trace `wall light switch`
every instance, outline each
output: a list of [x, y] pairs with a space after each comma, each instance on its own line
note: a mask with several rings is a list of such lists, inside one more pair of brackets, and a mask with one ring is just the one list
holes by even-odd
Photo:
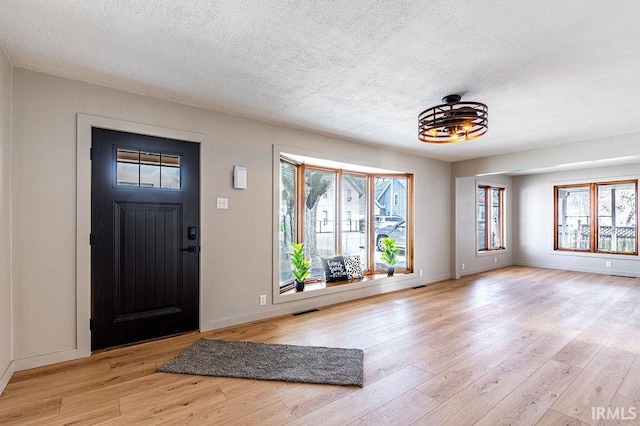
[[217, 198], [217, 209], [228, 209], [228, 198]]

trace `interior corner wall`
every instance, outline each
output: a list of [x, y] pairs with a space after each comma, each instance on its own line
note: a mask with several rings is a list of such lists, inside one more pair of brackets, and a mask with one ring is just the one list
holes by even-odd
[[[629, 276], [640, 277], [640, 264], [638, 256], [620, 255], [600, 253], [578, 253], [553, 251], [554, 239], [553, 225], [554, 213], [553, 187], [557, 185], [579, 183], [601, 182], [628, 179], [640, 179], [640, 163], [608, 167], [594, 168], [552, 173], [517, 176], [513, 178], [517, 199], [515, 203], [515, 216], [517, 220], [514, 227], [518, 230], [515, 243], [517, 249], [514, 255], [514, 263], [520, 265]], [[607, 262], [611, 262], [611, 267], [606, 267]]]
[[[367, 296], [377, 290], [376, 286], [278, 304], [259, 305], [259, 294], [272, 295], [272, 210], [273, 144], [289, 146], [321, 153], [340, 153], [344, 158], [380, 164], [399, 164], [417, 170], [415, 182], [415, 268], [424, 270], [423, 278], [415, 274], [397, 278], [398, 288], [406, 288], [450, 277], [452, 219], [450, 177], [451, 167], [448, 163], [189, 106], [18, 68], [13, 69], [13, 89], [13, 260], [14, 362], [23, 364], [30, 359], [54, 359], [57, 354], [69, 354], [76, 349], [76, 186], [76, 117], [78, 113], [203, 134], [210, 137], [209, 153], [201, 158], [201, 166], [210, 177], [209, 190], [201, 194], [201, 202], [211, 214], [201, 218], [203, 249], [201, 253], [201, 326], [203, 330], [246, 322]], [[233, 165], [245, 166], [247, 170], [247, 189], [233, 190]], [[229, 210], [219, 210], [215, 208], [217, 197], [229, 198]]]
[[[508, 176], [496, 176], [474, 177], [455, 177], [455, 276], [457, 277], [512, 265], [514, 248], [513, 239], [513, 204], [514, 192], [512, 188], [512, 179]], [[497, 186], [505, 188], [504, 212], [505, 240], [505, 249], [487, 252], [477, 252], [477, 246], [476, 189], [478, 184]]]
[[12, 88], [12, 66], [0, 47], [0, 393], [2, 392], [12, 373], [12, 350], [11, 283], [11, 139], [11, 110]]

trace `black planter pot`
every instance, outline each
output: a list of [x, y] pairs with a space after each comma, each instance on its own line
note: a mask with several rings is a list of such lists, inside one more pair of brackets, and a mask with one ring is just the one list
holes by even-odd
[[387, 270], [387, 274], [388, 276], [392, 276], [394, 275], [394, 271], [395, 271], [394, 267], [389, 267]]
[[296, 292], [301, 292], [304, 290], [305, 286], [305, 282], [303, 281], [297, 281], [296, 279], [295, 284]]

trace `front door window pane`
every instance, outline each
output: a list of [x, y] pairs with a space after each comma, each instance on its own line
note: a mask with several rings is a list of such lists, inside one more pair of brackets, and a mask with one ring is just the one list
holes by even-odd
[[160, 188], [160, 153], [152, 153], [140, 152], [140, 186], [145, 187]]
[[176, 155], [170, 155], [158, 153], [153, 153], [128, 149], [118, 149], [116, 155], [116, 186], [151, 188], [180, 189], [181, 185], [180, 179], [181, 173], [181, 157]]
[[181, 158], [178, 156], [167, 155], [161, 154], [161, 187], [169, 189], [180, 189], [181, 185], [180, 176], [180, 164]]

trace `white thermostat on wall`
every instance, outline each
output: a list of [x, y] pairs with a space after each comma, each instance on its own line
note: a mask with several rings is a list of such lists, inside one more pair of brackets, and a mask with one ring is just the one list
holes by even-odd
[[246, 189], [247, 187], [247, 180], [246, 167], [238, 166], [234, 166], [234, 188], [239, 189]]

